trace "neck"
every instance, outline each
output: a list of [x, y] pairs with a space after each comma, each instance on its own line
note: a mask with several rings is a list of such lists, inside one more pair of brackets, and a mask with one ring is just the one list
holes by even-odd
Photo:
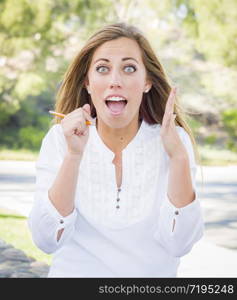
[[97, 118], [97, 127], [98, 133], [105, 144], [110, 150], [116, 154], [116, 153], [120, 153], [129, 143], [135, 136], [137, 133], [141, 124], [137, 116], [135, 119], [130, 122], [127, 126], [120, 128], [112, 128], [110, 127], [106, 124], [99, 118]]

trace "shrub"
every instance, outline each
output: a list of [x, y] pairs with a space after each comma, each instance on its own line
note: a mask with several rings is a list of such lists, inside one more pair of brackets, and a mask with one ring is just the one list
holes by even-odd
[[222, 114], [222, 121], [225, 128], [229, 134], [232, 138], [237, 138], [237, 109], [229, 109], [231, 110], [224, 111]]
[[32, 126], [26, 126], [28, 127], [21, 128], [19, 131], [19, 141], [20, 147], [27, 149], [36, 150], [38, 150], [39, 149], [43, 138], [45, 134], [45, 131]]
[[205, 139], [205, 143], [211, 145], [215, 144], [217, 140], [217, 138], [215, 134], [214, 134], [207, 136]]

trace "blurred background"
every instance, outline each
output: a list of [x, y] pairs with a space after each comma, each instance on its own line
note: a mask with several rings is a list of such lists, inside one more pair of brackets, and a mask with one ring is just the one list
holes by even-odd
[[[208, 248], [198, 248], [192, 252], [198, 256], [206, 252], [205, 257], [210, 263], [208, 251], [218, 253], [218, 260], [229, 261], [229, 269], [218, 270], [210, 265], [203, 274], [198, 264], [192, 272], [188, 267], [194, 260], [192, 253], [185, 258], [181, 275], [194, 276], [237, 276], [232, 260], [237, 258], [237, 204], [237, 99], [236, 95], [237, 69], [237, 0], [220, 1], [216, 0], [207, 1], [203, 0], [87, 0], [0, 0], [0, 239], [40, 261], [50, 264], [51, 256], [44, 254], [33, 245], [26, 224], [26, 218], [32, 205], [35, 179], [34, 166], [42, 140], [49, 128], [52, 117], [47, 111], [54, 108], [55, 96], [58, 86], [68, 65], [92, 33], [104, 25], [122, 21], [137, 26], [145, 33], [163, 66], [171, 83], [178, 86], [180, 101], [187, 114], [188, 120], [198, 144], [201, 161], [197, 175], [199, 194], [205, 217], [205, 242], [210, 243]], [[7, 277], [0, 260], [0, 276]], [[8, 249], [4, 243], [3, 249]]]

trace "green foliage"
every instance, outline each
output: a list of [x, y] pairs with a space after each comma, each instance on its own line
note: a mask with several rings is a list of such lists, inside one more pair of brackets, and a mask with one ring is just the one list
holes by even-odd
[[223, 112], [222, 115], [222, 121], [225, 128], [229, 135], [229, 140], [227, 144], [227, 147], [229, 150], [237, 152], [237, 109], [230, 109], [228, 110]]
[[207, 144], [212, 145], [216, 143], [217, 139], [216, 135], [214, 134], [207, 136], [204, 141], [206, 145]]
[[194, 118], [189, 117], [188, 119], [187, 117], [187, 122], [190, 127], [191, 128], [193, 133], [195, 134], [193, 135], [197, 135], [198, 131], [202, 124], [200, 123], [202, 122], [200, 122]]
[[21, 128], [19, 131], [19, 141], [20, 147], [28, 149], [36, 150], [39, 149], [43, 138], [45, 134], [45, 131], [41, 130], [38, 129], [31, 126], [26, 126], [28, 127]]
[[32, 95], [34, 95], [35, 96], [41, 93], [45, 87], [45, 83], [43, 79], [43, 78], [36, 74], [32, 73], [24, 73], [26, 74], [21, 74], [18, 79], [18, 81], [15, 87], [15, 93], [19, 100], [20, 99], [26, 99], [27, 96]]
[[[69, 62], [91, 34], [105, 24], [120, 21], [124, 21], [139, 27], [147, 36], [165, 67], [170, 68], [168, 73], [182, 88], [182, 93], [190, 106], [205, 112], [207, 102], [218, 111], [218, 102], [226, 102], [230, 105], [236, 105], [235, 89], [237, 74], [236, 68], [237, 62], [237, 35], [236, 26], [237, 2], [233, 0], [224, 1], [214, 0], [210, 1], [198, 0], [168, 0], [160, 1], [158, 6], [156, 0], [141, 1], [129, 0], [44, 0], [37, 1], [20, 0], [0, 0], [0, 147], [37, 149], [42, 132], [46, 133], [51, 119], [47, 111], [53, 108], [56, 89]], [[189, 123], [195, 134], [199, 133], [200, 124], [195, 118], [191, 118]], [[234, 127], [227, 122], [226, 128], [231, 136], [229, 144], [232, 149], [235, 144], [232, 132]], [[218, 68], [208, 62], [212, 60], [219, 62]], [[208, 137], [207, 142], [214, 143], [213, 137]]]
[[3, 146], [3, 145], [9, 147], [13, 149], [15, 149], [19, 148], [18, 137], [18, 133], [17, 128], [16, 128], [13, 127], [5, 129], [5, 130], [1, 128], [0, 131], [0, 145]]
[[231, 109], [224, 111], [222, 114], [222, 121], [226, 129], [232, 138], [237, 138], [237, 109]]
[[237, 67], [237, 33], [236, 29], [237, 11], [237, 0], [231, 0], [226, 1], [214, 0], [208, 1], [204, 0], [177, 0], [175, 2], [177, 6], [177, 10], [184, 6], [186, 12], [183, 17], [183, 23], [187, 30], [187, 31], [192, 37], [196, 38], [196, 44], [197, 50], [205, 55], [208, 59], [223, 63], [227, 66], [233, 66]]
[[236, 140], [235, 142], [232, 140], [231, 140], [227, 142], [227, 149], [231, 150], [229, 151], [237, 152], [237, 146], [236, 142], [237, 144]]
[[14, 113], [8, 116], [7, 120], [0, 130], [0, 147], [6, 146], [9, 148], [16, 149], [25, 148], [31, 150], [39, 150], [40, 145], [42, 137], [46, 132], [50, 125], [51, 117], [47, 111], [52, 108], [54, 99], [52, 94], [48, 92], [45, 92], [36, 97], [32, 96], [27, 97], [21, 104], [20, 108]]

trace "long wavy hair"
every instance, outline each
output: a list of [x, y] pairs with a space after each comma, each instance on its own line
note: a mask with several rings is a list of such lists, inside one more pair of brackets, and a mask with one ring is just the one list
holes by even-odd
[[[91, 97], [88, 93], [85, 84], [88, 72], [95, 50], [105, 42], [124, 37], [131, 39], [137, 42], [141, 50], [143, 62], [145, 66], [148, 78], [152, 84], [152, 86], [148, 93], [144, 93], [139, 111], [139, 118], [144, 120], [149, 124], [161, 124], [163, 118], [166, 105], [171, 90], [171, 86], [163, 68], [149, 42], [141, 31], [136, 27], [122, 22], [105, 26], [92, 35], [87, 41], [84, 46], [79, 52], [69, 66], [65, 74], [56, 96], [55, 111], [60, 113], [67, 114], [76, 109], [83, 106], [84, 104], [89, 103], [91, 107], [91, 117], [96, 117], [96, 110], [92, 102]], [[183, 127], [190, 137], [194, 150], [196, 161], [199, 161], [199, 156], [197, 150], [196, 142], [191, 130], [186, 121], [186, 115], [178, 103], [177, 95], [175, 98], [174, 112], [176, 115], [175, 124]], [[60, 121], [56, 116], [53, 123], [59, 123]]]

